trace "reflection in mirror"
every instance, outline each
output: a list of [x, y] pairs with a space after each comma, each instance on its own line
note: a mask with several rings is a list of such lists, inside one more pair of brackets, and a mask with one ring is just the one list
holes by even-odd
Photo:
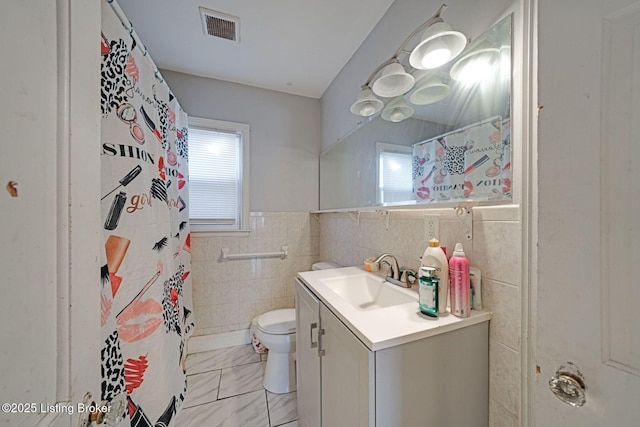
[[[321, 155], [320, 166], [320, 209], [341, 209], [463, 200], [472, 201], [510, 200], [511, 148], [508, 129], [511, 115], [511, 16], [508, 16], [469, 44], [456, 60], [440, 68], [431, 70], [415, 70], [411, 72], [416, 82], [414, 88], [404, 95], [390, 99], [383, 99], [384, 105], [381, 112], [360, 124]], [[411, 152], [412, 158], [411, 165], [406, 160]]]
[[390, 204], [409, 200], [412, 196], [412, 169], [413, 151], [411, 147], [400, 145], [380, 142], [376, 144], [376, 158], [378, 159], [377, 172], [377, 204]]

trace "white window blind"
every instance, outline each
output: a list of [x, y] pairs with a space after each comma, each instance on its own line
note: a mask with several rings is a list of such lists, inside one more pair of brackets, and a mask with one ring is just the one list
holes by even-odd
[[381, 203], [391, 203], [412, 200], [412, 154], [387, 151], [381, 151], [379, 155], [379, 197]]
[[198, 127], [189, 127], [189, 184], [190, 216], [192, 224], [205, 224], [226, 226], [225, 228], [239, 228], [241, 219], [242, 165], [242, 135], [237, 132], [223, 131]]

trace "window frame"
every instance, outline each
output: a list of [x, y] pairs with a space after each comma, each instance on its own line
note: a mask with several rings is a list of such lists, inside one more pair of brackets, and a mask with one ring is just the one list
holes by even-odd
[[197, 128], [202, 130], [226, 132], [232, 132], [240, 135], [240, 152], [241, 158], [239, 164], [241, 183], [239, 190], [241, 193], [238, 200], [239, 223], [230, 225], [222, 224], [214, 224], [192, 223], [190, 217], [190, 226], [191, 232], [200, 233], [210, 233], [218, 236], [225, 235], [248, 235], [250, 231], [249, 222], [249, 184], [250, 176], [249, 172], [250, 148], [250, 126], [247, 124], [235, 122], [188, 116], [188, 128]]

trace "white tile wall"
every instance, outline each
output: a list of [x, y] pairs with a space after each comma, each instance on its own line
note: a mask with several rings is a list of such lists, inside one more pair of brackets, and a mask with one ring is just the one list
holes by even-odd
[[[313, 216], [307, 213], [275, 212], [251, 212], [250, 217], [250, 234], [245, 237], [232, 237], [193, 233], [192, 238], [192, 262], [194, 310], [196, 327], [193, 336], [213, 334], [248, 328], [253, 317], [273, 309], [294, 307], [294, 279], [297, 272], [310, 269], [312, 263], [318, 259], [320, 224]], [[288, 246], [289, 254], [288, 259], [272, 258], [221, 261], [220, 256], [222, 247], [228, 248], [233, 253], [268, 252], [279, 251], [282, 245]]]

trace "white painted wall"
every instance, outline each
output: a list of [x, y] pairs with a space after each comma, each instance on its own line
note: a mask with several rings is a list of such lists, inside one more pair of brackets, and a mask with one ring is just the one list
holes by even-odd
[[251, 126], [250, 169], [250, 210], [267, 212], [284, 211], [292, 212], [318, 210], [319, 190], [319, 166], [321, 117], [320, 100], [298, 96], [212, 79], [163, 70], [162, 74], [189, 116], [246, 123]]

